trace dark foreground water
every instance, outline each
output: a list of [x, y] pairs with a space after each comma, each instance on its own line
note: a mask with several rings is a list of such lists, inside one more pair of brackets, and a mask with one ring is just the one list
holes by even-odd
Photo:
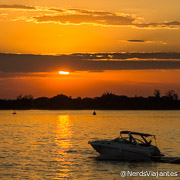
[[[168, 177], [165, 179], [180, 179], [180, 164], [175, 164], [146, 162], [142, 163], [113, 161], [100, 161], [96, 160], [97, 154], [88, 143], [88, 141], [97, 138], [116, 138], [121, 130], [128, 130], [154, 134], [157, 134], [157, 145], [166, 156], [180, 156], [180, 111], [97, 111], [97, 116], [92, 116], [92, 111], [45, 111], [33, 110], [31, 111], [17, 111], [16, 115], [12, 115], [12, 111], [0, 111], [0, 179], [87, 179], [122, 179], [120, 173], [123, 171], [135, 172], [134, 177], [134, 179], [148, 179], [144, 176], [138, 176], [136, 172], [150, 172], [153, 176], [153, 172], [159, 171], [159, 173], [167, 171], [178, 173], [178, 177]], [[132, 179], [132, 177], [128, 176], [123, 179]], [[149, 177], [149, 180], [156, 177]], [[163, 179], [166, 177], [161, 177], [158, 179]]]

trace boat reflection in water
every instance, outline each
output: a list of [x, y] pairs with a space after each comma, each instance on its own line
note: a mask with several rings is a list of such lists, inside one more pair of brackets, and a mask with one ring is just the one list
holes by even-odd
[[[151, 144], [153, 139], [156, 140], [154, 135], [142, 133], [127, 131], [121, 131], [120, 133], [120, 137], [117, 138], [113, 140], [104, 140], [90, 141], [89, 143], [101, 156], [101, 158], [110, 159], [130, 160], [139, 161], [155, 160], [160, 160], [163, 155], [163, 154], [160, 153], [160, 151], [157, 146]], [[150, 136], [151, 140], [147, 140]]]

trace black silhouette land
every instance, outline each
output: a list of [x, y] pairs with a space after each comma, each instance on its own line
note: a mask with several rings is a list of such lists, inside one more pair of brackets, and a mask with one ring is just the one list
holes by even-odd
[[50, 98], [46, 97], [33, 98], [33, 95], [24, 95], [26, 96], [19, 95], [16, 99], [12, 100], [0, 99], [0, 109], [3, 110], [10, 109], [15, 110], [13, 109], [19, 110], [38, 109], [61, 110], [79, 110], [88, 109], [95, 110], [93, 109], [100, 110], [180, 110], [180, 100], [178, 100], [178, 94], [174, 90], [170, 90], [166, 92], [164, 96], [162, 96], [159, 90], [155, 89], [153, 96], [144, 97], [138, 96], [133, 97], [129, 97], [122, 95], [116, 95], [112, 93], [107, 92], [103, 94], [99, 97], [89, 98], [83, 98], [79, 97], [75, 98], [61, 94], [55, 96]]

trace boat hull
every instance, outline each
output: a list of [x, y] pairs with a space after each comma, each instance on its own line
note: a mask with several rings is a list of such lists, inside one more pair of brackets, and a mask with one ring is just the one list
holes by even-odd
[[[123, 160], [136, 161], [143, 161], [158, 160], [162, 157], [157, 155], [153, 156], [150, 152], [154, 151], [154, 147], [141, 147], [131, 144], [123, 144], [112, 142], [107, 141], [100, 142], [102, 141], [93, 141], [95, 142], [90, 142], [91, 146], [101, 155], [100, 158], [103, 159]], [[157, 148], [156, 146], [155, 148]]]

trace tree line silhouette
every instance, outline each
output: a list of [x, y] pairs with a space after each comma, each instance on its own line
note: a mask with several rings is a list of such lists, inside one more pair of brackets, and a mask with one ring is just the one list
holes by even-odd
[[83, 98], [79, 97], [75, 98], [61, 94], [55, 96], [50, 98], [46, 97], [33, 98], [33, 95], [19, 95], [15, 100], [0, 99], [0, 110], [11, 109], [15, 110], [38, 109], [61, 110], [79, 110], [83, 109], [110, 110], [176, 110], [180, 109], [180, 100], [178, 100], [178, 94], [174, 90], [170, 90], [166, 92], [164, 96], [161, 96], [161, 91], [155, 88], [153, 96], [143, 97], [141, 96], [129, 97], [122, 95], [117, 95], [109, 92], [103, 93], [100, 97], [88, 98], [89, 97]]

